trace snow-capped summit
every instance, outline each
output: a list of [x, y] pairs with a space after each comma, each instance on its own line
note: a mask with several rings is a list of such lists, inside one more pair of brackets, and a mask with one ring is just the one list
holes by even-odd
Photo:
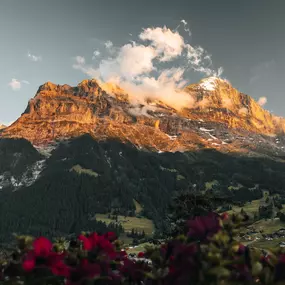
[[229, 82], [227, 80], [216, 77], [207, 77], [209, 78], [202, 79], [199, 84], [199, 87], [205, 90], [209, 91], [213, 91], [217, 88], [218, 84], [222, 83], [226, 83], [229, 84]]

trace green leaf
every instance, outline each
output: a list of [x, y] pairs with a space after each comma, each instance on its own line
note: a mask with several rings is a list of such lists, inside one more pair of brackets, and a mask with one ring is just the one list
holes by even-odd
[[230, 270], [229, 270], [224, 267], [219, 266], [217, 267], [211, 268], [208, 272], [208, 274], [217, 276], [218, 278], [225, 277], [229, 277], [231, 273]]

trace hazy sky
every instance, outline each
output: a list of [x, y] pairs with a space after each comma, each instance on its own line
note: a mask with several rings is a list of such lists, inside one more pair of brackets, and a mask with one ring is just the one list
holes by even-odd
[[[8, 123], [17, 119], [27, 106], [28, 100], [34, 96], [39, 86], [47, 81], [62, 84], [76, 85], [84, 79], [88, 78], [87, 71], [94, 70], [103, 59], [110, 58], [110, 53], [121, 53], [119, 48], [133, 41], [141, 44], [143, 28], [153, 28], [165, 26], [173, 31], [180, 24], [178, 31], [187, 43], [193, 47], [200, 46], [205, 50], [204, 60], [210, 56], [213, 63], [210, 67], [213, 71], [223, 66], [224, 71], [222, 75], [241, 91], [257, 99], [264, 96], [268, 98], [265, 108], [285, 117], [284, 105], [285, 101], [285, 0], [141, 0], [0, 0], [0, 122]], [[183, 77], [190, 83], [196, 82], [203, 77], [207, 77], [206, 73], [187, 69]], [[185, 65], [184, 58], [178, 58], [170, 62], [160, 58], [159, 67], [166, 62], [176, 67]], [[149, 35], [145, 35], [147, 40], [152, 40]], [[110, 40], [114, 46], [106, 44]], [[210, 63], [203, 63], [204, 68]], [[188, 28], [192, 32], [190, 37]]]

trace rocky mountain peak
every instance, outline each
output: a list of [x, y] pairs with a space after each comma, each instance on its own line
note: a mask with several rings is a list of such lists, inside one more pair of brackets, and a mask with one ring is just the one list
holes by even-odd
[[242, 93], [236, 89], [226, 80], [214, 77], [202, 79], [199, 83], [190, 85], [183, 90], [187, 92], [195, 99], [194, 107], [178, 111], [161, 102], [149, 101], [144, 104], [134, 106], [129, 102], [127, 92], [115, 84], [98, 82], [96, 79], [84, 80], [75, 87], [67, 85], [58, 85], [48, 82], [42, 85], [34, 98], [30, 100], [27, 108], [23, 115], [12, 125], [2, 130], [0, 136], [5, 137], [17, 137], [24, 138], [36, 145], [46, 144], [55, 141], [79, 136], [88, 133], [98, 140], [115, 139], [124, 142], [129, 142], [139, 147], [154, 149], [158, 151], [181, 151], [200, 148], [215, 148], [223, 151], [240, 151], [251, 148], [243, 143], [251, 136], [266, 136], [270, 139], [285, 132], [285, 119], [273, 116], [248, 95]]

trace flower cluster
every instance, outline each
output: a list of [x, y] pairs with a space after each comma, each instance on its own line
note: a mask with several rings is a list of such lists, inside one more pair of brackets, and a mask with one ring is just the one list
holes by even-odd
[[220, 215], [213, 213], [206, 216], [198, 217], [188, 222], [188, 234], [175, 237], [158, 247], [147, 247], [145, 252], [140, 252], [135, 259], [130, 257], [125, 251], [121, 249], [121, 244], [113, 232], [102, 235], [95, 233], [79, 235], [76, 239], [69, 241], [68, 247], [62, 246], [58, 243], [53, 243], [44, 237], [33, 239], [25, 237], [18, 237], [18, 249], [10, 254], [6, 260], [0, 260], [0, 283], [6, 284], [66, 284], [71, 285], [92, 284], [121, 285], [125, 284], [158, 285], [189, 285], [247, 284], [276, 285], [285, 284], [285, 254], [282, 249], [267, 251], [243, 245], [236, 240], [235, 235], [237, 228], [246, 222], [246, 216], [241, 214], [230, 216], [226, 214]]

